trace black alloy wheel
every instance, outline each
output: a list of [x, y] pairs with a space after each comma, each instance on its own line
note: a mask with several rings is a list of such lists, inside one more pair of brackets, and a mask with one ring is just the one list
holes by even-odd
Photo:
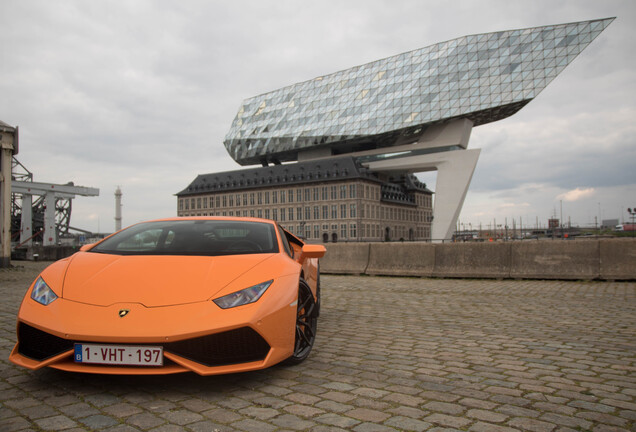
[[299, 283], [299, 287], [295, 331], [295, 343], [293, 355], [287, 359], [286, 363], [293, 365], [298, 364], [305, 360], [309, 355], [314, 343], [317, 327], [317, 309], [315, 300], [312, 292], [308, 284], [301, 278]]

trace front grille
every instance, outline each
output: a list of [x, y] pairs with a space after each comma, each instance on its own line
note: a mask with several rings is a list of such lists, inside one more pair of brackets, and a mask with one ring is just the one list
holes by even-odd
[[[264, 360], [270, 349], [269, 344], [255, 331], [249, 327], [245, 327], [225, 332], [164, 344], [164, 350], [207, 366], [218, 366]], [[23, 323], [18, 324], [18, 351], [21, 355], [38, 361], [42, 361], [74, 348], [75, 341], [60, 338]]]
[[50, 334], [23, 323], [19, 323], [18, 328], [18, 352], [24, 356], [35, 360], [42, 361], [74, 348], [74, 342]]
[[165, 344], [163, 349], [177, 355], [207, 366], [218, 366], [264, 360], [270, 349], [269, 344], [255, 331], [247, 326], [234, 330]]

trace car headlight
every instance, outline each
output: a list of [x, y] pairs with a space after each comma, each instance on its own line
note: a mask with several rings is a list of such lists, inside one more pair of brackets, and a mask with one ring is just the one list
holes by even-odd
[[251, 303], [256, 302], [273, 282], [273, 279], [253, 286], [218, 298], [213, 300], [218, 307], [225, 309], [239, 306]]
[[36, 282], [32, 291], [31, 298], [37, 302], [43, 305], [48, 305], [58, 298], [58, 297], [40, 276], [39, 276]]

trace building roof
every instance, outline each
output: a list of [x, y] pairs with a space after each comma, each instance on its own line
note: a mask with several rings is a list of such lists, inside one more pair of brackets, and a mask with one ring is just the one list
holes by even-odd
[[12, 126], [0, 120], [0, 130], [7, 132], [13, 132], [15, 131], [15, 127]]
[[[306, 161], [289, 164], [277, 165], [217, 173], [204, 174], [198, 175], [188, 187], [176, 194], [178, 196], [184, 196], [210, 193], [227, 192], [279, 186], [307, 185], [313, 183], [357, 179], [361, 179], [384, 184], [377, 175], [361, 165], [353, 156], [341, 157]], [[424, 184], [411, 175], [397, 180], [395, 184], [403, 184], [404, 189], [410, 191], [416, 190], [431, 193]]]
[[430, 124], [460, 117], [468, 118], [476, 125], [496, 121], [514, 114], [536, 96], [586, 47], [612, 22], [614, 17], [595, 20], [465, 36], [299, 83], [248, 99], [243, 102], [224, 141], [226, 148], [235, 161], [242, 165], [276, 161], [298, 160], [298, 152], [319, 147], [328, 147], [334, 155], [364, 149], [392, 146], [404, 134], [416, 138]]

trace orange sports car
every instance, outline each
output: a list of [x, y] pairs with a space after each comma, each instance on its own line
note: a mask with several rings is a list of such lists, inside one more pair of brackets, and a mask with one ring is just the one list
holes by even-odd
[[165, 374], [192, 371], [202, 375], [229, 373], [266, 368], [283, 361], [296, 365], [308, 357], [314, 342], [320, 305], [319, 260], [325, 253], [325, 246], [307, 244], [270, 220], [247, 218], [193, 217], [164, 219], [140, 223], [120, 231], [95, 244], [83, 246], [78, 253], [50, 265], [36, 279], [27, 291], [18, 313], [17, 342], [9, 357], [13, 363], [31, 369], [50, 367], [67, 371], [114, 374]]

